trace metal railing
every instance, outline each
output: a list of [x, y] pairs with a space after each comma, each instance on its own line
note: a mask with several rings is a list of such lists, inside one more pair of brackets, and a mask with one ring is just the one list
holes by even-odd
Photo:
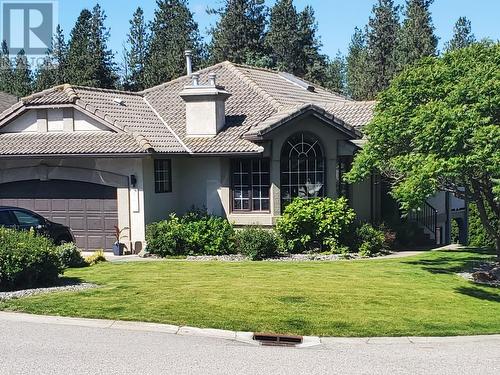
[[408, 213], [408, 219], [415, 222], [429, 230], [433, 235], [436, 235], [437, 227], [437, 217], [438, 213], [436, 209], [426, 201], [420, 208], [412, 210]]

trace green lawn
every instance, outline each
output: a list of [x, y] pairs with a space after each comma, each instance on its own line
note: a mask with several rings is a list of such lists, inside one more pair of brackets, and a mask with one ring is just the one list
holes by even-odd
[[143, 263], [102, 264], [94, 267], [67, 271], [66, 276], [100, 284], [102, 288], [76, 293], [62, 293], [43, 295], [0, 303], [0, 309], [24, 311], [30, 313], [145, 321], [249, 331], [266, 331], [327, 336], [444, 335], [455, 335], [500, 333], [500, 289], [475, 285], [457, 276], [455, 272], [491, 255], [473, 250], [437, 251], [410, 258], [359, 261], [282, 263], [249, 262], [235, 263], [168, 261]]

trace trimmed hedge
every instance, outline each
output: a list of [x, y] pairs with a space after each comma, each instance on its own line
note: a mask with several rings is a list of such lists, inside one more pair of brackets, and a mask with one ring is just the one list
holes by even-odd
[[59, 246], [56, 249], [61, 263], [64, 268], [78, 268], [88, 266], [83, 257], [80, 251], [74, 243], [67, 243]]
[[54, 245], [50, 240], [44, 237], [35, 235], [34, 232], [21, 231], [17, 231], [0, 227], [0, 290], [9, 290], [35, 287], [48, 285], [56, 283], [63, 268]]
[[342, 198], [335, 200], [328, 198], [316, 198], [308, 200], [297, 198], [285, 208], [282, 217], [278, 220], [276, 228], [278, 234], [284, 242], [284, 246], [287, 252], [296, 253], [318, 250], [322, 251], [327, 250], [336, 250], [340, 245], [340, 239], [344, 237], [356, 217], [354, 210], [350, 208], [346, 199]]
[[147, 249], [151, 254], [155, 254], [163, 257], [168, 256], [191, 255], [220, 255], [233, 254], [236, 252], [235, 235], [235, 231], [231, 223], [221, 217], [210, 215], [205, 212], [199, 211], [195, 211], [179, 217], [174, 214], [170, 215], [169, 219], [148, 225], [146, 232]]
[[261, 260], [269, 258], [276, 258], [279, 254], [279, 240], [274, 231], [272, 230], [267, 230], [257, 227], [247, 227], [237, 231], [236, 236], [236, 240], [238, 251], [242, 254], [247, 256], [252, 260]]

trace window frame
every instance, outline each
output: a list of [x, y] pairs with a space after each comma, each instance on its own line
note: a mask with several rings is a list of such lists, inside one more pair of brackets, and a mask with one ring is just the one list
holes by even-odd
[[[230, 206], [231, 212], [239, 214], [259, 213], [264, 214], [269, 214], [271, 210], [271, 161], [269, 158], [240, 158], [236, 159], [231, 159], [230, 164]], [[236, 189], [235, 172], [235, 164], [243, 161], [248, 162], [250, 166], [249, 177], [249, 188], [248, 186], [249, 194], [248, 198], [249, 204], [249, 209], [241, 209], [235, 208], [235, 193]], [[264, 198], [260, 197], [254, 198], [253, 194], [254, 186], [253, 179], [254, 175], [262, 175], [263, 173], [267, 173], [269, 176], [269, 185], [267, 186], [268, 198]], [[266, 210], [253, 210], [253, 203], [254, 199], [264, 200], [268, 200], [269, 208]], [[267, 162], [269, 167], [268, 172], [262, 172], [262, 168], [259, 172], [253, 172], [253, 162], [257, 162], [258, 160], [260, 167], [262, 162]], [[257, 185], [261, 188], [266, 185]]]
[[[155, 194], [163, 194], [172, 192], [172, 163], [171, 159], [154, 159], [153, 166], [153, 175]], [[167, 173], [167, 180], [163, 179], [159, 179], [157, 173]], [[160, 171], [160, 167], [164, 166], [163, 162], [167, 166], [168, 170], [162, 169]], [[160, 189], [159, 184], [162, 184]]]

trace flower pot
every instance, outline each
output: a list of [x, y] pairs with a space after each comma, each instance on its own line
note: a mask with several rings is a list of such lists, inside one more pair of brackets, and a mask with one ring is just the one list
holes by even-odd
[[118, 243], [116, 243], [113, 244], [113, 254], [116, 256], [122, 256], [124, 252], [125, 244], [116, 242]]

